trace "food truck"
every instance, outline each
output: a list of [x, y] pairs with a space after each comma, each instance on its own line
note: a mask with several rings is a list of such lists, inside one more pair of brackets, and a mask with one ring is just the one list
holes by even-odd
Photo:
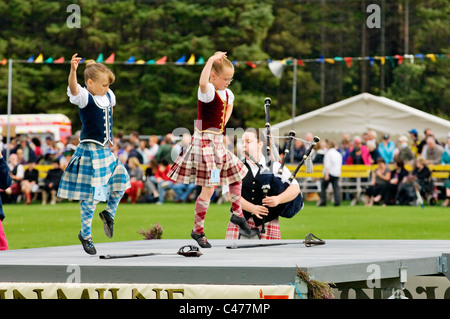
[[[52, 136], [53, 140], [65, 143], [72, 135], [71, 121], [66, 115], [62, 114], [12, 114], [9, 116], [10, 126], [10, 137], [14, 137], [19, 135], [26, 134], [30, 137], [37, 137], [43, 141], [48, 136]], [[8, 126], [8, 115], [2, 114], [0, 117], [0, 131], [4, 142], [6, 141]]]

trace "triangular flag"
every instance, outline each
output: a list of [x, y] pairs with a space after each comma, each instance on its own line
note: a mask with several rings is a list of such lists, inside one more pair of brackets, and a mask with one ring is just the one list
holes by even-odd
[[394, 56], [397, 60], [398, 58], [398, 65], [401, 65], [403, 62], [404, 57], [400, 55], [396, 55]]
[[297, 60], [297, 64], [300, 66], [304, 66], [304, 62], [301, 60]]
[[86, 59], [84, 58], [82, 58], [79, 63], [80, 64], [87, 62], [86, 61]]
[[42, 63], [43, 61], [43, 55], [42, 53], [40, 54], [39, 55], [36, 59], [35, 61], [34, 59], [34, 63]]
[[6, 65], [7, 63], [7, 62], [6, 58], [3, 58], [0, 62], [1, 65]]
[[252, 68], [256, 68], [256, 64], [252, 63], [254, 62], [249, 61], [245, 63], [250, 66]]
[[114, 63], [115, 57], [115, 53], [112, 53], [105, 61], [105, 63], [109, 64]]
[[387, 58], [391, 65], [391, 67], [395, 67], [395, 64], [393, 56], [388, 56]]
[[426, 54], [425, 57], [429, 58], [434, 62], [436, 62], [436, 59], [435, 54]]
[[185, 55], [184, 55], [176, 61], [176, 64], [184, 64], [186, 59]]
[[204, 58], [201, 56], [200, 56], [197, 62], [197, 64], [203, 65], [204, 63]]
[[131, 64], [135, 62], [135, 58], [136, 57], [132, 56], [124, 63], [128, 64]]
[[415, 57], [417, 57], [421, 59], [422, 60], [423, 60], [425, 56], [423, 55], [425, 54], [415, 54]]
[[161, 64], [165, 64], [167, 60], [167, 56], [165, 56], [156, 61], [156, 64], [161, 65]]
[[326, 57], [325, 62], [332, 64], [336, 63], [335, 62], [335, 60], [331, 58], [327, 58]]
[[65, 60], [64, 57], [60, 57], [59, 59], [55, 60], [54, 59], [54, 63], [59, 64], [64, 63]]
[[104, 54], [100, 53], [96, 61], [98, 63], [102, 63], [104, 58], [103, 59], [103, 55]]
[[46, 63], [53, 63], [53, 59], [54, 58], [50, 57], [48, 58], [43, 62]]
[[150, 59], [152, 60], [147, 61], [147, 64], [155, 64], [155, 60], [154, 59]]
[[348, 68], [349, 68], [351, 67], [352, 59], [351, 57], [344, 57], [344, 61], [346, 62]]
[[373, 57], [369, 57], [369, 60], [370, 66], [373, 66], [374, 62], [374, 58]]
[[317, 60], [317, 62], [324, 63], [324, 57], [325, 56], [321, 55], [320, 59]]
[[136, 64], [145, 64], [145, 61], [141, 59], [137, 61]]
[[410, 54], [406, 54], [405, 53], [404, 58], [409, 59], [411, 64], [414, 64], [414, 55]]
[[29, 63], [33, 63], [34, 61], [34, 56], [32, 56], [28, 58], [27, 62]]
[[385, 63], [385, 57], [383, 56], [379, 57], [381, 56], [375, 56], [375, 60], [376, 59], [381, 61], [381, 65], [384, 65]]
[[187, 62], [188, 65], [192, 65], [195, 64], [195, 58], [194, 54], [191, 54], [191, 55], [188, 61]]

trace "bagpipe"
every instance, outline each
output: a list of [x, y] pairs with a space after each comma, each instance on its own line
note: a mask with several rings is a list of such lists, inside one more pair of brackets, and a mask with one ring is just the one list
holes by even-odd
[[[262, 167], [251, 155], [246, 152], [245, 153], [249, 160], [256, 164], [260, 170], [261, 188], [263, 193], [263, 197], [270, 196], [275, 196], [284, 192], [292, 183], [301, 167], [303, 166], [310, 155], [313, 149], [320, 140], [316, 135], [310, 144], [303, 157], [291, 175], [287, 182], [283, 182], [282, 179], [283, 170], [291, 148], [292, 142], [295, 136], [295, 131], [290, 131], [286, 147], [285, 147], [283, 159], [281, 165], [276, 174], [275, 175], [269, 167], [272, 167], [271, 161], [271, 142], [270, 107], [271, 99], [266, 97], [265, 102], [266, 140], [267, 138], [266, 154], [267, 158], [266, 162], [268, 167]], [[256, 226], [263, 225], [261, 232], [265, 233], [264, 224], [279, 217], [290, 218], [294, 217], [303, 207], [303, 197], [301, 192], [291, 201], [280, 204], [275, 207], [268, 207], [269, 213], [261, 219], [257, 218], [253, 218]]]

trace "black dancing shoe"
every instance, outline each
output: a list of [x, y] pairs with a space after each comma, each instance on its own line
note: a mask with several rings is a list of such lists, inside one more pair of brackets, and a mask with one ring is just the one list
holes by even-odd
[[207, 240], [204, 233], [198, 234], [193, 231], [191, 233], [191, 237], [195, 240], [196, 240], [200, 247], [205, 248], [211, 248], [211, 246]]
[[110, 238], [112, 238], [113, 234], [114, 219], [112, 218], [108, 212], [108, 211], [105, 210], [101, 212], [100, 211], [99, 215], [104, 224], [104, 231], [106, 236]]
[[91, 238], [87, 239], [84, 239], [81, 234], [81, 231], [78, 236], [78, 237], [82, 244], [83, 248], [87, 254], [94, 255], [96, 254], [96, 250], [92, 240]]
[[238, 217], [237, 215], [233, 214], [232, 215], [230, 219], [231, 222], [236, 225], [240, 228], [239, 233], [240, 233], [245, 236], [250, 237], [254, 236], [258, 234], [258, 231], [254, 229], [250, 229], [247, 222], [244, 217]]

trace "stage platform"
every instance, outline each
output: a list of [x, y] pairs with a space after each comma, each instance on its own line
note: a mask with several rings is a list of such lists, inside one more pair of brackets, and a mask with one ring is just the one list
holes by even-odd
[[[248, 240], [233, 241], [221, 240], [210, 240], [213, 247], [209, 249], [201, 249], [203, 255], [199, 257], [185, 257], [176, 254], [180, 247], [195, 244], [194, 240], [140, 240], [140, 241], [105, 243], [96, 244], [97, 255], [93, 256], [87, 255], [80, 245], [57, 247], [0, 251], [0, 282], [66, 282], [75, 267], [79, 267], [81, 283], [134, 283], [260, 285], [283, 285], [295, 282], [297, 267], [307, 271], [317, 280], [332, 282], [336, 284], [363, 282], [377, 275], [381, 280], [390, 279], [400, 283], [402, 276], [445, 275], [449, 279], [450, 240], [326, 240], [326, 245], [307, 247], [299, 240], [264, 241]], [[143, 254], [145, 253], [162, 253], [159, 255], [117, 259], [100, 259], [99, 255], [116, 254]], [[247, 248], [227, 249], [229, 245], [266, 244], [269, 243], [286, 243], [286, 245]]]

